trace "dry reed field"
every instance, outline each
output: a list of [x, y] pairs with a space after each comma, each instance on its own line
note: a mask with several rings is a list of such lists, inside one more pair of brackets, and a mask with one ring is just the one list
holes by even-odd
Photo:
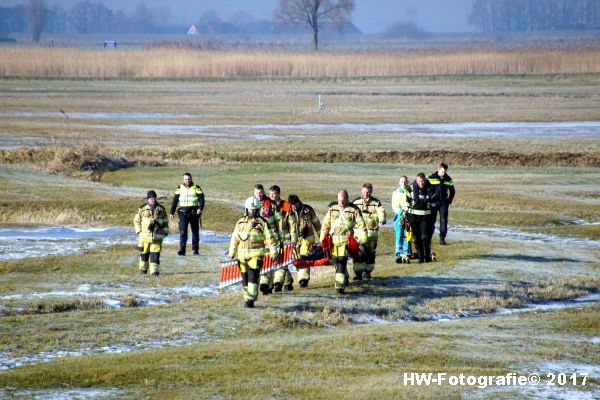
[[94, 78], [204, 78], [208, 79], [261, 77], [324, 78], [379, 77], [392, 76], [491, 74], [559, 74], [600, 73], [600, 47], [596, 45], [565, 48], [532, 47], [508, 50], [494, 49], [473, 49], [381, 50], [333, 52], [326, 53], [271, 51], [235, 51], [156, 48], [112, 51], [74, 48], [8, 47], [0, 48], [0, 77]]

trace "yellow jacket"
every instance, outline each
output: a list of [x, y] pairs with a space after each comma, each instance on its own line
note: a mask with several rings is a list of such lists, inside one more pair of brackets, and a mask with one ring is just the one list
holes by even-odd
[[258, 257], [263, 257], [267, 249], [273, 258], [277, 253], [277, 241], [273, 233], [266, 220], [259, 216], [254, 217], [248, 216], [244, 216], [237, 222], [231, 238], [229, 249], [229, 256], [233, 258], [236, 256], [242, 260]]
[[167, 213], [164, 207], [160, 204], [156, 202], [154, 209], [148, 204], [143, 205], [140, 207], [135, 215], [133, 220], [136, 234], [138, 234], [141, 241], [145, 243], [151, 243], [156, 241], [160, 241], [169, 234]]
[[341, 207], [336, 203], [331, 203], [323, 222], [321, 230], [320, 240], [323, 241], [328, 232], [331, 235], [334, 246], [345, 246], [348, 242], [348, 237], [351, 233], [356, 237], [359, 243], [365, 243], [367, 239], [367, 233], [365, 223], [360, 211], [357, 207], [351, 204], [345, 207]]

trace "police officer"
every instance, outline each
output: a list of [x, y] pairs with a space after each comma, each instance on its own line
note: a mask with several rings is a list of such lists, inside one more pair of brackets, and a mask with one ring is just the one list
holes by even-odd
[[[311, 250], [311, 245], [314, 244], [318, 235], [321, 230], [321, 223], [316, 213], [312, 207], [307, 204], [302, 203], [297, 195], [289, 195], [288, 200], [291, 206], [291, 213], [294, 217], [295, 224], [292, 229], [296, 231], [298, 254], [300, 257], [308, 255]], [[297, 275], [299, 286], [303, 288], [307, 287], [310, 279], [310, 268], [299, 268]]]
[[432, 216], [431, 221], [432, 227], [431, 234], [433, 237], [433, 232], [435, 228], [435, 224], [438, 211], [440, 216], [439, 231], [439, 245], [447, 245], [445, 240], [447, 233], [447, 227], [449, 211], [449, 206], [451, 205], [455, 195], [455, 188], [451, 177], [447, 174], [448, 166], [446, 163], [441, 163], [436, 172], [429, 176], [428, 181], [434, 186], [436, 190], [438, 202], [436, 208], [432, 209]]
[[242, 276], [245, 306], [249, 308], [254, 307], [254, 303], [257, 299], [258, 295], [258, 282], [265, 252], [265, 248], [268, 248], [271, 257], [275, 257], [277, 253], [277, 244], [273, 232], [264, 218], [259, 215], [260, 203], [256, 197], [252, 196], [245, 201], [245, 215], [237, 221], [236, 225], [231, 238], [228, 254], [232, 259], [237, 256]]
[[178, 255], [183, 256], [186, 254], [186, 247], [188, 235], [188, 225], [190, 226], [192, 234], [192, 250], [194, 255], [199, 255], [199, 229], [201, 217], [205, 202], [204, 194], [201, 188], [192, 181], [192, 175], [187, 171], [183, 176], [183, 182], [176, 190], [171, 206], [170, 213], [170, 217], [173, 218], [178, 203], [180, 246]]
[[432, 203], [436, 204], [436, 193], [435, 189], [427, 180], [424, 173], [420, 172], [417, 176], [414, 182], [408, 189], [407, 197], [409, 202], [409, 207], [407, 211], [409, 222], [413, 231], [413, 237], [419, 260], [419, 263], [432, 262], [431, 246], [430, 225]]
[[347, 190], [343, 190], [338, 193], [337, 202], [330, 203], [329, 208], [324, 219], [319, 240], [323, 242], [326, 236], [330, 235], [333, 243], [332, 250], [332, 257], [334, 258], [336, 267], [335, 282], [335, 289], [339, 294], [343, 294], [348, 283], [348, 273], [347, 269], [348, 255], [348, 251], [347, 247], [349, 239], [349, 235], [355, 236], [360, 244], [364, 246], [366, 242], [367, 238], [365, 223], [360, 211], [357, 207], [349, 202]]
[[361, 189], [361, 196], [355, 199], [352, 203], [361, 211], [367, 230], [367, 241], [364, 247], [365, 252], [361, 260], [354, 260], [353, 266], [355, 274], [355, 280], [362, 280], [364, 274], [365, 279], [370, 279], [375, 266], [376, 251], [378, 239], [379, 227], [386, 224], [386, 215], [385, 210], [380, 201], [376, 198], [372, 196], [373, 188], [372, 183], [364, 183]]
[[152, 276], [159, 276], [160, 255], [163, 238], [168, 235], [168, 220], [165, 208], [157, 202], [157, 193], [153, 190], [147, 191], [147, 204], [143, 204], [138, 210], [134, 217], [133, 221], [136, 234], [138, 235], [139, 267], [141, 274], [147, 274], [149, 271]]

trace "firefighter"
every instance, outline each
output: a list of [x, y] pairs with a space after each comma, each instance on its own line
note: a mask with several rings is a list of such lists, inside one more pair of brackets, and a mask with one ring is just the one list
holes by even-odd
[[[267, 222], [274, 235], [276, 244], [280, 248], [281, 233], [279, 230], [279, 225], [280, 215], [274, 202], [268, 197], [266, 195], [263, 184], [256, 184], [254, 188], [254, 196], [258, 199], [260, 204], [259, 213]], [[273, 289], [273, 283], [274, 275], [272, 271], [260, 276], [260, 282], [259, 289], [263, 295], [268, 295], [272, 293]]]
[[347, 190], [343, 190], [338, 193], [337, 202], [333, 202], [329, 204], [329, 208], [324, 219], [320, 235], [320, 241], [323, 242], [326, 236], [330, 234], [333, 243], [332, 252], [336, 267], [335, 282], [335, 289], [339, 294], [343, 294], [348, 283], [348, 271], [347, 271], [349, 235], [355, 236], [362, 247], [367, 242], [367, 234], [364, 220], [359, 209], [354, 205], [349, 202]]
[[[297, 241], [298, 256], [301, 257], [310, 254], [311, 245], [314, 244], [317, 236], [321, 230], [321, 223], [313, 208], [306, 204], [302, 203], [297, 195], [289, 195], [288, 200], [291, 206], [291, 213], [294, 217], [295, 225], [293, 225], [298, 242]], [[297, 275], [298, 283], [301, 288], [307, 287], [310, 280], [310, 268], [299, 268]]]
[[420, 263], [428, 262], [432, 261], [430, 228], [430, 224], [432, 204], [436, 204], [436, 192], [434, 187], [427, 180], [424, 173], [419, 173], [413, 183], [408, 189], [407, 197], [409, 202], [409, 207], [407, 211], [408, 219], [412, 229], [416, 249]]
[[277, 255], [277, 246], [275, 237], [273, 232], [270, 228], [266, 219], [259, 215], [260, 203], [256, 196], [251, 196], [245, 202], [245, 215], [237, 222], [231, 238], [228, 254], [233, 259], [237, 256], [242, 277], [245, 307], [249, 308], [253, 308], [258, 295], [258, 283], [264, 255], [267, 248], [272, 258]]
[[353, 266], [355, 274], [354, 280], [362, 280], [364, 275], [365, 279], [370, 279], [375, 266], [376, 251], [380, 226], [386, 224], [386, 215], [385, 210], [378, 198], [372, 197], [373, 187], [371, 183], [364, 183], [361, 189], [361, 196], [353, 201], [353, 204], [359, 208], [364, 219], [367, 231], [367, 241], [364, 247], [365, 252], [361, 260], [354, 260]]
[[[295, 225], [296, 222], [294, 214], [290, 212], [290, 203], [287, 201], [281, 198], [281, 190], [278, 185], [274, 185], [269, 188], [269, 196], [277, 211], [275, 215], [278, 217], [277, 223], [278, 229], [281, 234], [280, 240], [282, 255], [283, 253], [283, 244], [290, 242], [294, 244], [298, 241], [297, 240]], [[287, 291], [293, 291], [293, 278], [287, 266], [284, 267], [275, 271], [273, 281], [273, 292], [281, 292], [283, 288]]]
[[157, 202], [157, 193], [153, 190], [147, 191], [147, 203], [140, 206], [133, 219], [135, 231], [138, 236], [139, 264], [139, 269], [141, 274], [147, 274], [149, 271], [152, 276], [159, 276], [160, 253], [163, 239], [169, 234], [167, 213], [164, 207]]
[[187, 171], [183, 176], [183, 183], [176, 189], [174, 197], [172, 201], [170, 212], [170, 217], [173, 218], [177, 206], [179, 202], [178, 214], [179, 218], [179, 224], [180, 246], [178, 253], [179, 256], [185, 256], [188, 233], [188, 224], [192, 233], [192, 250], [194, 255], [199, 255], [199, 230], [201, 218], [205, 202], [205, 197], [201, 188], [192, 181], [192, 175]]
[[432, 224], [430, 233], [432, 237], [435, 229], [435, 224], [438, 212], [440, 217], [439, 224], [439, 245], [447, 245], [445, 240], [447, 233], [447, 226], [449, 210], [449, 206], [451, 205], [455, 195], [455, 188], [451, 177], [447, 174], [448, 166], [446, 163], [441, 163], [436, 172], [429, 176], [428, 180], [436, 189], [438, 202], [436, 208], [432, 209], [431, 225]]
[[395, 214], [394, 222], [395, 234], [395, 254], [397, 263], [409, 263], [411, 253], [410, 242], [408, 236], [407, 218], [406, 214], [409, 205], [407, 197], [408, 189], [408, 176], [401, 176], [399, 183], [399, 187], [392, 193], [392, 207]]

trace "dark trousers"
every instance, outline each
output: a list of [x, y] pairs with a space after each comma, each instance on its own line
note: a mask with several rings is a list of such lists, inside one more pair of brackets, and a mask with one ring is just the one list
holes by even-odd
[[420, 215], [409, 214], [408, 220], [411, 225], [413, 237], [418, 256], [420, 262], [431, 261], [431, 220], [434, 218], [429, 215], [422, 216]]
[[188, 236], [188, 225], [190, 226], [192, 234], [192, 249], [195, 253], [199, 248], [199, 217], [195, 210], [183, 210], [179, 209], [179, 224], [180, 246], [180, 251], [185, 253]]
[[439, 234], [440, 238], [445, 239], [447, 234], [447, 230], [449, 210], [449, 204], [445, 202], [442, 202], [437, 209], [432, 209], [431, 228], [431, 238], [435, 230], [435, 225], [438, 212], [440, 217], [439, 222]]

